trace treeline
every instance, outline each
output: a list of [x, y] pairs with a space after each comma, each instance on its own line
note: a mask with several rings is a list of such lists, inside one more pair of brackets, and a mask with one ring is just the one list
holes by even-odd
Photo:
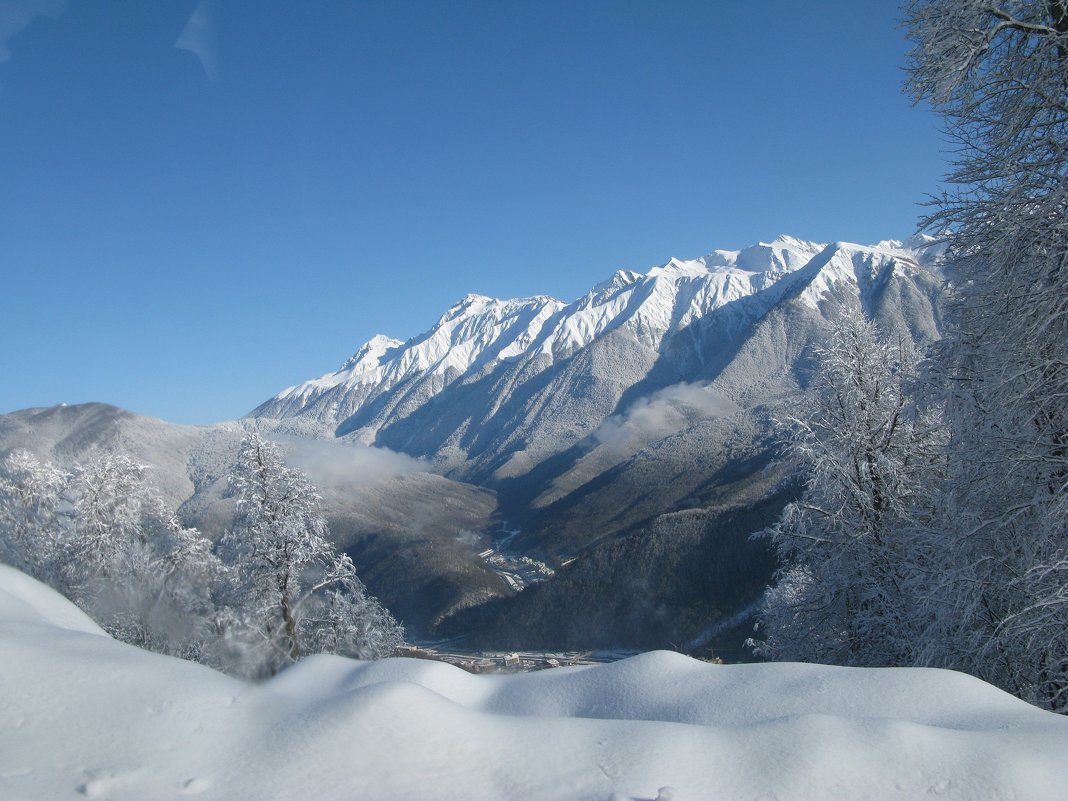
[[319, 496], [303, 474], [286, 466], [280, 448], [254, 433], [245, 438], [230, 476], [230, 487], [237, 499], [238, 517], [230, 531], [216, 544], [180, 523], [150, 481], [150, 469], [121, 454], [102, 453], [67, 472], [20, 450], [10, 454], [0, 468], [0, 559], [51, 585], [76, 603], [116, 638], [151, 650], [202, 662], [239, 676], [267, 677], [304, 654], [326, 652], [373, 660], [391, 654], [403, 641], [403, 629], [377, 600], [367, 593], [349, 557], [331, 547]]

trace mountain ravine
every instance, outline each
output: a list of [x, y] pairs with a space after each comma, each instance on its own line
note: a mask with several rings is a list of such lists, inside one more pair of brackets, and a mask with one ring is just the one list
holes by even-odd
[[741, 659], [752, 607], [775, 567], [769, 553], [749, 535], [773, 522], [798, 485], [777, 456], [776, 418], [788, 412], [804, 394], [814, 346], [824, 339], [832, 316], [852, 311], [877, 321], [885, 333], [925, 346], [939, 336], [940, 246], [926, 238], [867, 246], [813, 243], [782, 236], [771, 243], [663, 264], [644, 273], [620, 271], [570, 304], [545, 296], [512, 301], [469, 295], [448, 309], [429, 330], [404, 342], [379, 335], [362, 346], [339, 370], [284, 390], [237, 422], [208, 427], [177, 426], [100, 405], [20, 411], [0, 417], [0, 454], [22, 446], [63, 464], [98, 448], [125, 449], [154, 466], [166, 497], [209, 536], [219, 537], [233, 514], [223, 480], [244, 429], [255, 427], [284, 442], [292, 461], [322, 487], [334, 539], [351, 553], [367, 585], [421, 638], [462, 635], [472, 647], [609, 647], [706, 649]]

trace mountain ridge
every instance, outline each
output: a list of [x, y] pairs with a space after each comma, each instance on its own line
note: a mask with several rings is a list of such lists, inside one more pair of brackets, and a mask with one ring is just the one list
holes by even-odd
[[[750, 534], [772, 523], [796, 491], [796, 481], [780, 458], [776, 420], [791, 416], [803, 402], [816, 353], [836, 316], [852, 312], [877, 322], [886, 334], [924, 346], [940, 336], [941, 244], [927, 237], [865, 245], [813, 242], [784, 236], [740, 250], [715, 250], [697, 259], [673, 258], [642, 273], [621, 269], [569, 304], [545, 295], [506, 300], [470, 293], [444, 311], [430, 329], [405, 341], [377, 335], [361, 345], [338, 370], [285, 389], [240, 421], [195, 432], [105, 409], [72, 409], [0, 416], [0, 451], [29, 444], [43, 456], [72, 457], [99, 441], [160, 459], [169, 492], [189, 522], [218, 533], [233, 515], [223, 478], [243, 431], [250, 427], [286, 441], [314, 482], [323, 484], [334, 540], [354, 557], [368, 586], [414, 631], [429, 636], [463, 635], [488, 647], [661, 647], [698, 640], [713, 620], [740, 622], [716, 627], [711, 649], [743, 660], [748, 613], [774, 571], [774, 557]], [[554, 577], [518, 594], [484, 559], [489, 547], [544, 561], [557, 570]], [[361, 483], [347, 470], [361, 445], [380, 449], [381, 482]]]
[[[296, 421], [318, 429], [321, 436], [343, 436], [437, 460], [453, 470], [486, 457], [485, 436], [464, 436], [469, 428], [505, 428], [500, 409], [522, 384], [534, 387], [539, 376], [551, 383], [552, 375], [567, 370], [567, 363], [614, 334], [635, 339], [630, 355], [648, 364], [626, 366], [627, 359], [619, 358], [619, 378], [626, 386], [611, 399], [611, 407], [590, 411], [597, 419], [577, 427], [573, 438], [561, 433], [560, 450], [592, 432], [633, 387], [646, 383], [654, 364], [686, 349], [685, 337], [691, 336], [693, 353], [684, 354], [683, 364], [669, 368], [652, 392], [668, 385], [671, 371], [682, 381], [710, 379], [685, 365], [716, 362], [723, 343], [743, 339], [747, 327], [790, 298], [825, 318], [821, 308], [837, 295], [855, 295], [867, 317], [878, 316], [876, 296], [896, 276], [938, 283], [933, 272], [942, 247], [926, 236], [907, 241], [885, 240], [870, 247], [841, 242], [826, 245], [782, 235], [773, 240], [736, 251], [716, 250], [695, 260], [672, 259], [643, 273], [621, 270], [569, 304], [545, 295], [505, 300], [470, 293], [449, 308], [430, 329], [404, 342], [378, 335], [362, 345], [340, 369], [287, 388], [251, 411], [251, 417]], [[435, 439], [413, 431], [398, 437], [408, 420], [432, 403], [455, 407], [448, 397], [471, 395], [463, 389], [475, 385], [501, 402], [488, 403], [466, 423], [457, 419], [450, 430], [439, 418], [422, 429], [439, 432]], [[912, 339], [928, 340], [936, 337], [935, 325], [906, 323]], [[698, 334], [716, 317], [718, 343]], [[524, 450], [514, 446], [508, 456]]]
[[[886, 334], [924, 346], [939, 337], [942, 245], [928, 236], [867, 246], [841, 242], [823, 244], [784, 236], [740, 250], [717, 250], [697, 259], [671, 259], [643, 273], [620, 270], [569, 304], [545, 296], [505, 301], [470, 294], [448, 309], [433, 327], [350, 373], [336, 372], [289, 389], [256, 409], [257, 420], [282, 429], [294, 425], [328, 438], [351, 439], [423, 458], [449, 477], [495, 491], [501, 528], [511, 531], [506, 547], [556, 566], [556, 577], [523, 593], [460, 609], [442, 624], [442, 633], [475, 635], [486, 646], [659, 647], [692, 640], [709, 619], [738, 619], [742, 623], [722, 630], [711, 647], [742, 660], [748, 613], [774, 571], [774, 557], [749, 535], [773, 522], [796, 490], [789, 468], [780, 462], [776, 420], [790, 416], [803, 400], [816, 353], [838, 314], [855, 313], [876, 321]], [[649, 571], [665, 571], [672, 579], [649, 583]], [[616, 597], [637, 590], [640, 598]]]

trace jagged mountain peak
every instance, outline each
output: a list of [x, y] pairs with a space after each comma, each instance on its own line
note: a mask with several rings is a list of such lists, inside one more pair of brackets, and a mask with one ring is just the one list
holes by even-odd
[[611, 278], [596, 285], [593, 289], [590, 294], [602, 294], [623, 288], [635, 283], [643, 278], [644, 274], [634, 271], [621, 269], [616, 271]]
[[410, 339], [405, 345], [409, 346], [432, 339], [441, 332], [448, 332], [445, 336], [451, 341], [463, 339], [478, 335], [480, 329], [488, 325], [492, 326], [529, 313], [536, 314], [546, 308], [562, 308], [565, 303], [546, 295], [542, 295], [525, 298], [499, 299], [475, 293], [469, 293], [447, 310], [438, 320], [432, 329], [422, 335]]
[[400, 340], [379, 334], [377, 334], [360, 347], [353, 356], [342, 365], [340, 371], [347, 371], [359, 372], [376, 367], [384, 356], [391, 351], [401, 347], [404, 343]]
[[826, 245], [808, 241], [785, 235], [781, 235], [767, 244], [762, 242], [739, 251], [735, 260], [735, 267], [756, 272], [771, 272], [780, 273], [791, 272], [801, 268], [817, 255], [825, 249]]
[[[501, 300], [472, 292], [450, 307], [429, 330], [404, 342], [379, 335], [363, 345], [341, 370], [287, 389], [252, 412], [255, 417], [299, 417], [320, 424], [324, 433], [346, 434], [373, 444], [386, 431], [395, 432], [381, 444], [423, 455], [450, 453], [446, 461], [471, 459], [495, 426], [519, 426], [514, 432], [502, 431], [498, 439], [523, 452], [528, 438], [575, 440], [612, 413], [622, 394], [655, 367], [669, 375], [722, 361], [721, 351], [729, 343], [728, 353], [747, 337], [753, 324], [779, 306], [793, 301], [821, 317], [828, 301], [854, 297], [868, 314], [879, 305], [882, 290], [899, 271], [924, 271], [938, 253], [932, 242], [887, 240], [871, 247], [841, 242], [826, 245], [783, 235], [738, 251], [717, 250], [696, 259], [674, 258], [643, 273], [621, 270], [569, 304], [548, 296]], [[597, 411], [551, 411], [565, 400], [548, 398], [553, 375], [562, 370], [573, 372], [572, 383], [550, 390], [576, 399], [580, 407], [588, 397]], [[540, 386], [538, 398], [527, 398], [518, 386]], [[531, 420], [553, 418], [551, 436]], [[668, 367], [663, 355], [669, 353], [690, 367]], [[439, 413], [422, 419], [431, 399]], [[452, 409], [446, 397], [464, 398], [460, 407]]]

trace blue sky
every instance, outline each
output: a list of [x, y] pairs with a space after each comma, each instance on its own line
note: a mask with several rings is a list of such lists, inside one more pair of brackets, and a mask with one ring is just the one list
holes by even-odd
[[676, 2], [348, 2], [252, 0], [0, 0], [0, 334], [3, 340], [0, 410], [97, 400], [177, 422], [211, 422], [238, 417], [286, 386], [334, 369], [375, 332], [405, 339], [430, 327], [444, 309], [469, 291], [505, 298], [547, 293], [569, 301], [619, 268], [644, 270], [673, 256], [692, 257], [789, 233], [806, 239], [866, 242], [909, 235], [945, 167], [945, 146], [935, 116], [911, 105], [899, 90], [906, 47], [891, 0]]

